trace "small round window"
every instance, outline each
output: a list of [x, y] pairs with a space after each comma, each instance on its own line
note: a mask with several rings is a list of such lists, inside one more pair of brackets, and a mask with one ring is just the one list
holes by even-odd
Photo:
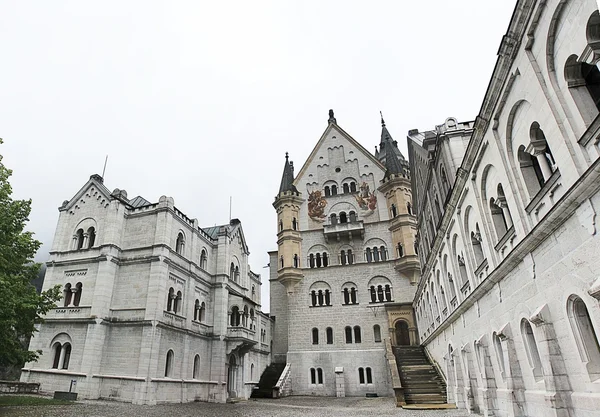
[[341, 168], [339, 167], [338, 166], [335, 170], [336, 174], [337, 173], [341, 172]]

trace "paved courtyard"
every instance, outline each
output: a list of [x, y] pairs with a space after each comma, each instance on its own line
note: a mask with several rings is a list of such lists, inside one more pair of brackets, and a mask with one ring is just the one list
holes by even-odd
[[279, 400], [254, 400], [232, 404], [195, 403], [149, 406], [138, 406], [129, 404], [103, 401], [83, 401], [67, 406], [43, 406], [9, 407], [0, 408], [0, 416], [31, 417], [80, 417], [84, 416], [95, 417], [173, 417], [277, 417], [300, 416], [306, 417], [367, 416], [440, 417], [466, 417], [468, 413], [458, 410], [405, 410], [395, 407], [392, 398], [342, 398], [289, 397]]

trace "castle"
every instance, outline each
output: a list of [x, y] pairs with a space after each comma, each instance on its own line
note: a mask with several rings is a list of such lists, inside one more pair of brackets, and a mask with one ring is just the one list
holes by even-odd
[[154, 204], [139, 196], [128, 200], [126, 191], [117, 189], [110, 193], [99, 175], [93, 175], [75, 196], [62, 204], [43, 288], [61, 285], [65, 294], [58, 307], [49, 312], [35, 337], [31, 339], [30, 349], [43, 352], [38, 362], [28, 363], [22, 371], [22, 381], [39, 382], [42, 390], [69, 390], [73, 380], [80, 398], [105, 398], [142, 404], [169, 402], [206, 401], [223, 402], [228, 398], [248, 397], [270, 359], [271, 321], [261, 310], [261, 277], [251, 271], [248, 265], [249, 252], [240, 221], [236, 219], [225, 225], [204, 228], [177, 209], [172, 198], [163, 196]]
[[[597, 219], [600, 202], [600, 15], [595, 0], [518, 0], [478, 116], [470, 122], [449, 118], [430, 131], [408, 131], [408, 160], [403, 156], [382, 118], [380, 143], [374, 155], [340, 127], [332, 110], [323, 134], [297, 175], [287, 154], [279, 189], [273, 204], [278, 248], [270, 253], [270, 318], [260, 312], [260, 277], [250, 271], [240, 222], [204, 229], [177, 210], [169, 197], [152, 204], [139, 197], [129, 200], [123, 191], [109, 192], [95, 175], [72, 200], [63, 203], [45, 285], [64, 285], [64, 305], [51, 312], [30, 346], [45, 353], [39, 363], [28, 363], [21, 378], [51, 387], [67, 386], [74, 377], [87, 398], [114, 398], [141, 403], [200, 400], [220, 402], [232, 397], [248, 397], [268, 363], [280, 364], [279, 395], [394, 396], [399, 404], [435, 399], [487, 416], [596, 416], [600, 407], [600, 290]], [[419, 391], [414, 364], [421, 352], [428, 365], [420, 365], [444, 394]]]

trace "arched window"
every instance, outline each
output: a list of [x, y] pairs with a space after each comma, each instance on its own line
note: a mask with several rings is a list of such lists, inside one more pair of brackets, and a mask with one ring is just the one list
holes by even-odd
[[60, 364], [61, 353], [62, 351], [62, 347], [61, 343], [57, 342], [53, 345], [54, 356], [52, 369], [58, 369]]
[[175, 297], [174, 289], [171, 287], [168, 292], [167, 307], [167, 311], [169, 311], [169, 312], [173, 310], [173, 301]]
[[350, 295], [348, 287], [343, 289], [343, 294], [344, 304], [346, 305], [350, 304]]
[[280, 267], [283, 268], [284, 268], [284, 259], [282, 255], [280, 258]]
[[205, 302], [202, 302], [200, 305], [199, 313], [198, 317], [198, 321], [203, 322], [205, 321], [205, 317], [206, 307]]
[[239, 271], [239, 267], [237, 266], [235, 266], [234, 275], [234, 281], [237, 282], [238, 282], [240, 274]]
[[521, 332], [526, 350], [528, 361], [532, 370], [532, 372], [536, 381], [541, 381], [543, 378], [543, 373], [541, 360], [534, 334], [531, 325], [528, 320], [522, 318], [521, 325]]
[[202, 250], [200, 260], [200, 267], [205, 270], [206, 270], [207, 266], [207, 253], [203, 248]]
[[297, 268], [299, 267], [299, 258], [297, 254], [294, 254], [294, 267]]
[[192, 379], [198, 379], [199, 373], [200, 358], [198, 354], [196, 354], [194, 358], [193, 365]]
[[374, 341], [377, 342], [381, 342], [382, 340], [381, 335], [381, 331], [380, 326], [376, 324], [373, 328], [374, 337]]
[[367, 367], [366, 370], [366, 380], [367, 384], [372, 384], [372, 372], [370, 367]]
[[322, 262], [321, 255], [322, 254], [318, 253], [316, 255], [316, 267], [318, 268], [322, 267]]
[[522, 144], [519, 148], [517, 153], [519, 162], [520, 170], [528, 192], [531, 197], [535, 196], [544, 184], [544, 178], [537, 158], [526, 152], [525, 148]]
[[409, 215], [413, 215], [412, 206], [410, 202], [407, 202], [407, 211]]
[[595, 330], [588, 312], [587, 306], [580, 297], [573, 295], [568, 299], [567, 312], [571, 326], [579, 352], [582, 361], [585, 365], [592, 381], [600, 380], [600, 348]]
[[238, 327], [240, 324], [240, 314], [239, 307], [235, 306], [233, 306], [231, 310], [230, 321], [230, 326], [233, 327]]
[[63, 355], [62, 365], [61, 369], [68, 369], [69, 364], [70, 360], [71, 350], [71, 344], [69, 343], [65, 343], [62, 348], [63, 352], [62, 357]]
[[331, 195], [333, 196], [337, 195], [337, 187], [336, 185], [332, 185], [331, 188]]
[[345, 212], [341, 212], [339, 218], [340, 223], [342, 224], [347, 223], [348, 219], [347, 218], [347, 214]]
[[457, 256], [458, 266], [459, 264], [459, 270], [461, 277], [461, 283], [463, 286], [468, 282], [468, 278], [465, 261], [464, 256], [462, 253], [461, 254]]
[[252, 285], [251, 294], [253, 301], [255, 298], [256, 294], [255, 285]]
[[350, 192], [349, 188], [349, 184], [348, 183], [344, 183], [343, 186], [343, 193], [346, 194]]
[[171, 377], [172, 375], [173, 358], [174, 354], [172, 349], [167, 352], [165, 366], [165, 377]]
[[319, 341], [318, 329], [317, 328], [313, 328], [312, 331], [312, 344], [314, 345], [318, 345]]
[[281, 219], [279, 222], [279, 230], [282, 231], [283, 231], [283, 222]]
[[314, 268], [315, 266], [315, 258], [313, 254], [310, 254], [309, 257], [309, 264], [310, 268]]
[[331, 327], [327, 327], [326, 332], [326, 343], [329, 344], [333, 344], [333, 331]]
[[297, 221], [295, 217], [292, 220], [292, 228], [293, 230], [297, 230]]
[[544, 183], [549, 179], [552, 174], [557, 168], [555, 160], [548, 144], [544, 133], [538, 122], [533, 122], [530, 128], [530, 147], [531, 149], [530, 153], [537, 159], [539, 167], [540, 167]]
[[346, 253], [343, 249], [340, 254], [340, 264], [342, 265], [346, 265], [347, 262]]
[[[229, 278], [230, 280], [234, 280], [235, 274], [235, 266], [233, 262], [232, 261], [230, 265]], [[283, 268], [283, 263], [282, 266]], [[283, 260], [283, 257], [282, 258]]]
[[505, 376], [505, 366], [503, 350], [502, 346], [501, 341], [498, 335], [494, 332], [492, 336], [493, 341], [496, 353], [498, 363], [500, 368], [500, 372], [503, 379]]
[[375, 262], [379, 262], [380, 261], [380, 257], [379, 250], [377, 247], [373, 247], [375, 248], [372, 248], [373, 257], [373, 261]]
[[329, 186], [325, 186], [324, 188], [324, 192], [325, 196], [330, 196], [331, 194], [330, 188]]
[[370, 248], [366, 248], [365, 253], [365, 257], [368, 263], [371, 263], [373, 260], [372, 253]]
[[331, 304], [331, 294], [329, 289], [326, 289], [324, 292], [325, 305], [330, 306]]
[[391, 289], [390, 285], [388, 285], [386, 284], [384, 288], [385, 300], [387, 302], [393, 301], [392, 300], [392, 296]]
[[489, 203], [490, 207], [490, 210], [495, 231], [499, 241], [506, 233], [508, 228], [508, 227], [502, 208], [497, 204], [497, 200], [491, 198]]
[[328, 257], [327, 253], [323, 253], [323, 266], [326, 267], [328, 266]]
[[484, 260], [484, 256], [482, 247], [481, 242], [482, 244], [482, 239], [481, 234], [479, 230], [478, 224], [476, 224], [476, 230], [471, 233], [471, 242], [475, 258], [476, 264], [478, 267]]
[[79, 306], [80, 304], [81, 297], [82, 293], [82, 283], [80, 282], [79, 281], [76, 285], [73, 300], [73, 305], [75, 306]]
[[350, 326], [346, 326], [345, 329], [345, 342], [348, 344], [352, 343], [352, 329]]
[[338, 222], [337, 218], [337, 214], [336, 213], [332, 213], [330, 216], [330, 221], [331, 225], [336, 225]]
[[387, 251], [385, 247], [386, 246], [381, 246], [379, 249], [381, 261], [386, 261], [387, 259]]
[[398, 213], [397, 214], [397, 209], [395, 204], [392, 204], [390, 209], [391, 215], [392, 219], [393, 218], [397, 217]]
[[377, 302], [377, 296], [376, 289], [374, 285], [373, 284], [370, 288], [370, 294], [371, 302], [373, 303]]
[[181, 255], [183, 255], [185, 240], [184, 242], [184, 237], [183, 233], [180, 232], [178, 235], [176, 242], [176, 252]]
[[95, 229], [94, 227], [90, 227], [87, 232], [88, 238], [88, 248], [92, 248], [94, 246], [95, 242], [96, 234]]
[[199, 300], [197, 299], [196, 298], [194, 305], [194, 316], [193, 320], [197, 321], [199, 316], [200, 304]]
[[251, 381], [254, 381], [254, 364], [252, 363], [250, 367], [250, 377]]
[[67, 283], [65, 286], [63, 291], [64, 295], [64, 307], [66, 307], [70, 305], [71, 304], [72, 296], [72, 287], [70, 283]]
[[402, 258], [404, 255], [404, 250], [402, 244], [403, 243], [398, 243], [397, 246], [397, 254], [398, 258]]
[[361, 343], [361, 330], [360, 326], [355, 326], [354, 329], [354, 343]]
[[365, 384], [365, 381], [364, 368], [360, 367], [358, 370], [359, 378], [359, 384]]
[[84, 233], [83, 229], [78, 229], [76, 233], [76, 249], [79, 250], [83, 248], [84, 240]]
[[248, 318], [249, 316], [248, 311], [248, 307], [249, 306], [245, 305], [243, 311], [242, 319], [243, 327], [248, 327]]
[[311, 303], [313, 307], [317, 306], [317, 298], [316, 291], [314, 290], [312, 290], [310, 294], [311, 296]]
[[384, 300], [384, 294], [383, 287], [382, 285], [378, 285], [377, 288], [377, 299], [379, 302], [383, 302]]
[[355, 182], [351, 182], [350, 185], [350, 191], [353, 193], [357, 192], [356, 184]]
[[434, 201], [435, 202], [434, 205], [436, 213], [436, 218], [438, 222], [440, 218], [441, 220], [442, 214], [441, 208], [438, 197], [436, 194]]
[[318, 384], [323, 384], [323, 372], [322, 368], [317, 368], [317, 376]]
[[357, 221], [357, 217], [355, 212], [354, 211], [350, 211], [349, 214], [349, 222], [355, 222]]
[[181, 291], [178, 291], [174, 299], [173, 304], [173, 313], [177, 313], [181, 311], [182, 293]]
[[354, 263], [354, 259], [353, 254], [351, 249], [348, 249], [347, 252], [347, 256], [348, 264], [352, 264]]
[[311, 384], [316, 384], [316, 372], [315, 368], [310, 368], [310, 372]]
[[353, 304], [357, 304], [357, 290], [353, 287], [351, 287], [350, 290], [350, 302]]

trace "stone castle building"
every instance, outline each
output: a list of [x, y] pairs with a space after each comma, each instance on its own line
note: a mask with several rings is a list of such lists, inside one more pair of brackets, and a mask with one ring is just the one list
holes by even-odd
[[128, 199], [125, 191], [117, 189], [110, 193], [100, 176], [94, 175], [73, 198], [62, 205], [45, 278], [44, 289], [60, 284], [64, 290], [64, 297], [59, 306], [48, 313], [45, 321], [31, 341], [30, 349], [42, 351], [39, 361], [27, 364], [22, 373], [22, 381], [39, 382], [43, 391], [68, 391], [74, 379], [79, 398], [105, 398], [144, 404], [167, 402], [207, 401], [222, 402], [231, 397], [247, 398], [270, 360], [271, 320], [261, 312], [261, 278], [248, 267], [248, 251], [241, 223], [236, 219], [225, 225], [203, 228], [175, 207], [173, 199], [163, 196], [156, 204], [139, 197]]
[[419, 331], [419, 341], [444, 372], [448, 383], [448, 400], [467, 410], [489, 416], [598, 416], [600, 408], [600, 275], [600, 240], [598, 232], [598, 211], [600, 207], [600, 17], [595, 0], [519, 1], [500, 46], [497, 63], [477, 119], [462, 123], [451, 117], [431, 131], [409, 131], [408, 140], [414, 207], [418, 220], [418, 240], [421, 274], [414, 305]]
[[406, 345], [418, 344], [412, 305], [419, 273], [419, 264], [415, 251], [416, 219], [412, 212], [412, 198], [408, 163], [399, 150], [382, 119], [381, 143], [374, 156], [341, 128], [330, 110], [328, 125], [300, 172], [294, 177], [294, 168], [287, 155], [279, 192], [273, 205], [277, 213], [278, 250], [270, 253], [270, 285], [271, 315], [274, 319], [273, 360], [287, 364], [280, 380], [296, 395], [361, 396], [370, 393], [393, 395], [390, 360], [389, 342]]

